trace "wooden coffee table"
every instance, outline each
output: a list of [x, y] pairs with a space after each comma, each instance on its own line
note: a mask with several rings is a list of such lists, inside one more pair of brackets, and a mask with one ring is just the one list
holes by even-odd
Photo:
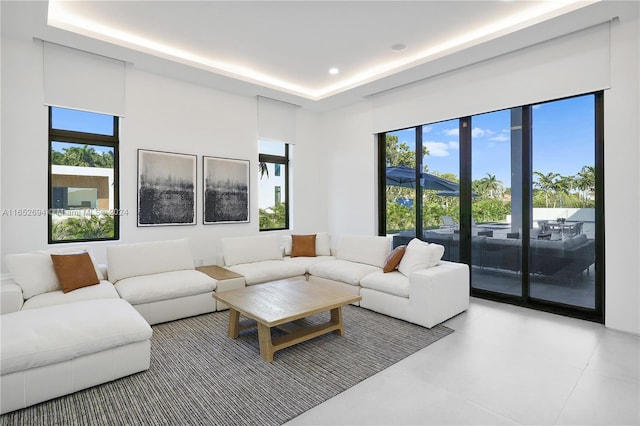
[[[255, 285], [233, 290], [213, 293], [215, 298], [229, 306], [229, 321], [228, 336], [236, 340], [240, 331], [257, 325], [261, 357], [272, 363], [274, 352], [327, 333], [332, 332], [342, 336], [344, 331], [341, 307], [361, 300], [361, 296], [326, 288], [307, 282], [302, 278]], [[330, 311], [330, 321], [304, 328], [290, 322], [324, 311]], [[289, 333], [281, 337], [271, 338], [271, 327], [276, 327]], [[250, 320], [240, 322], [240, 314]]]

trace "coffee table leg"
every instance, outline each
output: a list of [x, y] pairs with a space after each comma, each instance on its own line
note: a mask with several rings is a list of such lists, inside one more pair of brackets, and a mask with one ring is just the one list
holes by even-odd
[[272, 362], [274, 353], [272, 341], [270, 328], [262, 323], [258, 322], [257, 324], [260, 349], [260, 353], [263, 358], [264, 359], [269, 362]]
[[340, 307], [332, 309], [331, 308], [330, 315], [330, 321], [331, 323], [339, 325], [338, 329], [334, 330], [334, 333], [340, 335], [338, 336], [342, 336], [344, 335], [344, 331], [343, 320], [341, 309]]
[[233, 339], [237, 339], [239, 334], [239, 319], [240, 315], [238, 311], [230, 307], [229, 312], [229, 317], [228, 336]]

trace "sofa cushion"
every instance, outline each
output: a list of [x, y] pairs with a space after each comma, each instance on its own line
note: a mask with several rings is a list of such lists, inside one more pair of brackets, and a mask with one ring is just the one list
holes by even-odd
[[393, 250], [386, 259], [383, 268], [383, 273], [387, 273], [391, 272], [397, 268], [406, 250], [406, 245], [400, 245]]
[[16, 283], [20, 286], [25, 300], [37, 295], [61, 289], [59, 280], [56, 275], [50, 255], [57, 253], [65, 253], [78, 252], [83, 250], [88, 252], [93, 264], [99, 279], [104, 279], [103, 275], [97, 263], [87, 248], [75, 246], [74, 247], [58, 248], [47, 250], [18, 254], [10, 254], [5, 257], [5, 262]]
[[362, 278], [360, 284], [363, 288], [367, 288], [379, 291], [401, 297], [409, 298], [409, 278], [403, 274], [397, 271], [393, 271], [388, 273], [377, 271], [376, 272], [369, 274]]
[[403, 257], [397, 269], [407, 277], [412, 273], [422, 269], [426, 269], [437, 265], [444, 253], [444, 246], [438, 244], [428, 243], [415, 238], [410, 241]]
[[80, 288], [89, 286], [99, 284], [99, 280], [94, 266], [88, 253], [82, 252], [80, 253], [58, 254], [50, 254], [56, 275], [60, 283], [63, 293], [67, 293]]
[[155, 274], [165, 272], [195, 269], [193, 257], [188, 240], [184, 239], [128, 244], [111, 245], [106, 247], [109, 279], [114, 284], [120, 280], [131, 277]]
[[29, 299], [25, 302], [22, 308], [24, 310], [76, 302], [90, 300], [115, 298], [116, 299], [121, 298], [111, 282], [102, 279], [99, 284], [81, 288], [71, 292], [65, 293], [61, 290], [40, 294]]
[[247, 285], [251, 285], [276, 280], [300, 276], [304, 275], [306, 271], [305, 267], [295, 262], [280, 260], [264, 260], [264, 261], [240, 264], [227, 267], [229, 269], [244, 276]]
[[97, 262], [93, 254], [90, 246], [86, 245], [71, 245], [64, 247], [55, 247], [40, 251], [49, 254], [67, 254], [74, 253], [87, 252], [89, 255], [96, 270], [97, 275], [99, 280], [107, 280], [105, 273], [103, 273], [101, 265]]
[[284, 261], [290, 261], [300, 265], [304, 267], [306, 273], [309, 273], [309, 268], [313, 265], [320, 262], [327, 260], [335, 260], [335, 256], [318, 256], [314, 257], [284, 257]]
[[6, 255], [5, 260], [6, 264], [13, 277], [14, 281], [20, 286], [25, 300], [37, 295], [61, 289], [49, 254], [42, 252], [31, 252], [33, 253], [14, 254]]
[[[331, 256], [331, 246], [330, 235], [326, 232], [315, 233], [316, 237], [316, 256]], [[281, 235], [281, 247], [283, 251], [285, 256], [290, 256], [292, 248], [292, 235]]]
[[224, 261], [226, 266], [256, 262], [267, 260], [281, 260], [283, 255], [282, 250], [279, 244], [279, 237], [276, 235], [262, 235], [258, 236], [226, 238], [221, 239], [223, 251]]
[[205, 274], [195, 270], [181, 270], [147, 275], [130, 277], [118, 281], [115, 285], [118, 294], [125, 300], [134, 305], [172, 299], [206, 293], [214, 291], [217, 285], [217, 281]]
[[337, 258], [343, 260], [366, 264], [381, 268], [385, 265], [385, 261], [391, 250], [391, 239], [380, 236], [356, 235], [343, 235], [340, 240], [337, 252]]
[[291, 257], [316, 257], [316, 234], [310, 235], [292, 235], [292, 244]]
[[333, 260], [328, 260], [316, 263], [308, 268], [311, 275], [336, 281], [339, 281], [347, 284], [356, 286], [360, 284], [360, 280], [365, 276], [373, 272], [381, 271], [381, 268], [367, 264], [354, 262], [341, 259], [337, 259]]
[[102, 299], [47, 307], [39, 309], [20, 311], [2, 315], [2, 346], [0, 368], [1, 375], [69, 360], [115, 347], [150, 339], [152, 335], [152, 329], [140, 314], [126, 301], [119, 299]]
[[316, 234], [316, 256], [331, 256], [331, 242], [329, 233], [325, 232], [321, 232]]

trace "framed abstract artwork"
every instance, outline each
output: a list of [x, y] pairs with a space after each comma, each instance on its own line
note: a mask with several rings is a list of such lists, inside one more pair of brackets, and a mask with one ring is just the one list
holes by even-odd
[[250, 165], [249, 160], [244, 160], [223, 158], [203, 156], [203, 224], [240, 223], [249, 222], [249, 195], [250, 179], [249, 175]]
[[196, 225], [196, 155], [182, 154], [138, 149], [138, 226], [142, 227], [151, 226], [176, 225]]

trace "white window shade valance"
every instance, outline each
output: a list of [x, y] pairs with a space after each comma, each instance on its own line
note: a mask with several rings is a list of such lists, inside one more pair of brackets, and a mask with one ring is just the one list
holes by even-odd
[[461, 68], [450, 71], [407, 86], [372, 96], [373, 118], [373, 132], [378, 133], [493, 111], [567, 97], [610, 88], [609, 22], [602, 24]]
[[294, 143], [296, 135], [296, 111], [298, 107], [295, 105], [259, 96], [257, 100], [258, 135], [259, 139], [284, 142], [289, 143]]
[[44, 71], [44, 100], [46, 105], [119, 116], [125, 116], [125, 62], [55, 44], [44, 42], [43, 47]]

